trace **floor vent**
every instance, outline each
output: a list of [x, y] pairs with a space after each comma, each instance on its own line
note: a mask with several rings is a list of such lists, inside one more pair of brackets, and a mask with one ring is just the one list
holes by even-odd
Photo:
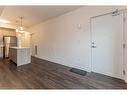
[[71, 72], [84, 76], [88, 73], [87, 72], [76, 68], [72, 68], [71, 70], [70, 68], [70, 72]]

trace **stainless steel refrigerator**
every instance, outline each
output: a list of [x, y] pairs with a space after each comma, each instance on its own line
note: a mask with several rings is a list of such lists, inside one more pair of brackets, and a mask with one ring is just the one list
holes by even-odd
[[17, 47], [17, 37], [15, 36], [4, 36], [3, 39], [3, 46], [4, 44], [3, 49], [3, 58], [9, 58], [9, 48], [12, 47]]

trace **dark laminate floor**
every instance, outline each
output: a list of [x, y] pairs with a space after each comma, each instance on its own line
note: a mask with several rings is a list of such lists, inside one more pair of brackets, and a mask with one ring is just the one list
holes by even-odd
[[19, 88], [26, 89], [95, 89], [99, 88], [104, 89], [120, 89], [127, 88], [127, 84], [125, 83], [121, 80], [98, 74], [94, 73], [89, 73], [85, 76], [78, 75], [69, 71], [69, 69], [71, 68], [60, 65], [46, 61], [34, 58], [33, 56], [32, 59], [32, 65], [28, 65], [24, 67], [26, 68], [18, 68], [18, 70], [16, 69], [16, 65], [8, 60], [0, 60], [0, 88], [3, 89], [3, 88], [10, 89], [8, 88], [14, 89]]

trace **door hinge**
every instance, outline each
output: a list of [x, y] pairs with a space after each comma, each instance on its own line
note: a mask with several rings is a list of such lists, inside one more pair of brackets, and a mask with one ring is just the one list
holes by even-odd
[[125, 23], [126, 18], [124, 16], [123, 20]]
[[123, 48], [125, 48], [126, 44], [125, 46], [125, 42], [123, 45]]
[[123, 75], [127, 74], [126, 73], [124, 69], [123, 71]]

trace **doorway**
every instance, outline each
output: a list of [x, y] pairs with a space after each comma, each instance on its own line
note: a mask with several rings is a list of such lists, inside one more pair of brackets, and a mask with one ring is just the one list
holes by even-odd
[[117, 78], [122, 79], [124, 79], [124, 75], [123, 73], [124, 69], [123, 54], [123, 34], [124, 20], [123, 22], [124, 15], [121, 13], [116, 15], [108, 14], [101, 16], [93, 18], [91, 18], [91, 39], [92, 43], [91, 47], [92, 53], [92, 61], [91, 59], [92, 65], [92, 72], [94, 72], [106, 75]]

